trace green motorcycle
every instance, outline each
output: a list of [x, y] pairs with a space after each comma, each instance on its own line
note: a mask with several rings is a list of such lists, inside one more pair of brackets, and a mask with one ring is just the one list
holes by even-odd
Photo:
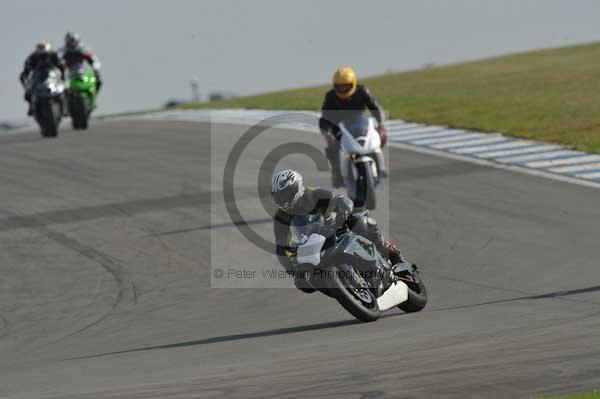
[[96, 108], [96, 96], [97, 88], [95, 75], [92, 69], [81, 64], [69, 70], [69, 76], [70, 83], [69, 96], [69, 111], [71, 118], [73, 128], [77, 130], [83, 129], [87, 129], [90, 115], [92, 111]]

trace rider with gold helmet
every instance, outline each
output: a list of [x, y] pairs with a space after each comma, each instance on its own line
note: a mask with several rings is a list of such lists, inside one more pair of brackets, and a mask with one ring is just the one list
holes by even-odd
[[384, 125], [385, 117], [383, 110], [366, 87], [358, 84], [356, 75], [352, 68], [346, 66], [337, 69], [332, 78], [333, 88], [326, 93], [322, 108], [322, 115], [319, 121], [319, 126], [327, 142], [326, 154], [331, 164], [332, 172], [332, 185], [339, 188], [342, 184], [342, 178], [339, 169], [339, 144], [337, 134], [339, 130], [338, 125], [341, 121], [350, 117], [355, 113], [362, 114], [364, 110], [368, 108], [378, 123], [378, 130], [382, 139], [382, 145], [386, 143], [387, 133]]

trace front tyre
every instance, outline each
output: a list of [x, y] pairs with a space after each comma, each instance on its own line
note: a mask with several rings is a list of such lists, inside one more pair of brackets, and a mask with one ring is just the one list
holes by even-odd
[[399, 308], [407, 313], [411, 313], [421, 311], [426, 305], [428, 300], [427, 291], [425, 286], [417, 270], [413, 270], [409, 278], [413, 281], [402, 280], [407, 284], [408, 288], [408, 299], [404, 302], [397, 306]]
[[355, 203], [357, 207], [364, 207], [367, 209], [375, 209], [376, 205], [375, 188], [375, 181], [370, 163], [366, 162], [360, 162], [355, 164], [357, 175], [355, 199]]
[[87, 130], [90, 111], [89, 99], [85, 98], [72, 94], [70, 97], [69, 107], [72, 120], [72, 124], [73, 128], [77, 130], [82, 129]]
[[356, 272], [352, 266], [348, 264], [340, 264], [339, 266], [335, 266], [328, 269], [328, 284], [329, 292], [340, 304], [345, 309], [357, 319], [364, 322], [371, 322], [377, 320], [380, 315], [377, 299], [370, 289], [368, 284], [360, 274]]
[[59, 125], [62, 112], [61, 105], [49, 98], [42, 98], [37, 100], [35, 107], [35, 118], [40, 127], [41, 135], [46, 138], [53, 138], [58, 136], [58, 126]]

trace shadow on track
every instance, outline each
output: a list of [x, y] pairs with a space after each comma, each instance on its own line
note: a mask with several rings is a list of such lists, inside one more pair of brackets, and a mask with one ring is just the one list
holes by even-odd
[[33, 228], [53, 225], [95, 220], [101, 218], [129, 216], [146, 212], [166, 210], [185, 207], [194, 207], [204, 206], [210, 204], [210, 198], [212, 193], [209, 191], [198, 192], [198, 193], [156, 198], [142, 199], [99, 205], [89, 206], [64, 210], [55, 210], [27, 215], [18, 215], [0, 219], [0, 231], [8, 231], [23, 228]]
[[[346, 320], [305, 325], [292, 327], [274, 329], [242, 334], [235, 334], [213, 337], [197, 340], [140, 348], [110, 352], [99, 354], [68, 358], [63, 360], [72, 360], [87, 359], [119, 354], [164, 349], [168, 349], [195, 346], [234, 341], [297, 333], [311, 331], [323, 330], [336, 328], [355, 325], [363, 325], [365, 323], [352, 319]], [[404, 315], [406, 313], [388, 313], [381, 315], [380, 320], [386, 318]]]
[[319, 330], [329, 329], [358, 324], [362, 324], [362, 322], [355, 320], [344, 320], [340, 321], [313, 324], [293, 327], [275, 329], [242, 334], [235, 334], [212, 337], [200, 340], [188, 341], [162, 345], [134, 349], [111, 352], [100, 354], [70, 358], [65, 360], [71, 360], [91, 358], [134, 352], [194, 346], [211, 344], [225, 342], [257, 338], [296, 333]]

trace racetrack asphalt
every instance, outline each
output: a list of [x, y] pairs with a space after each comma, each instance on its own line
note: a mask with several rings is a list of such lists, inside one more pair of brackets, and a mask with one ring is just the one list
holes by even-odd
[[[250, 264], [274, 260], [243, 240], [235, 225], [221, 212], [222, 194], [211, 175], [211, 165], [221, 165], [228, 154], [215, 152], [246, 128], [238, 125], [221, 125], [211, 134], [208, 123], [123, 120], [97, 122], [86, 132], [63, 131], [56, 140], [44, 140], [32, 132], [0, 137], [0, 398], [243, 398], [317, 397], [342, 398], [525, 398], [600, 388], [600, 190], [390, 147], [390, 220], [383, 221], [408, 258], [419, 265], [430, 295], [426, 310], [411, 315], [394, 310], [373, 324], [356, 323], [336, 302], [320, 294], [304, 294], [295, 289], [262, 288], [211, 289], [215, 250]], [[243, 210], [256, 230], [268, 236], [271, 224], [253, 189], [255, 171], [249, 167], [236, 170]], [[306, 160], [296, 159], [291, 164], [301, 169], [308, 184], [326, 184], [329, 178]], [[269, 138], [273, 146], [296, 140], [299, 132], [275, 128]], [[260, 165], [265, 155], [258, 146], [242, 154], [248, 165]], [[318, 134], [302, 137], [319, 148], [323, 145]]]

